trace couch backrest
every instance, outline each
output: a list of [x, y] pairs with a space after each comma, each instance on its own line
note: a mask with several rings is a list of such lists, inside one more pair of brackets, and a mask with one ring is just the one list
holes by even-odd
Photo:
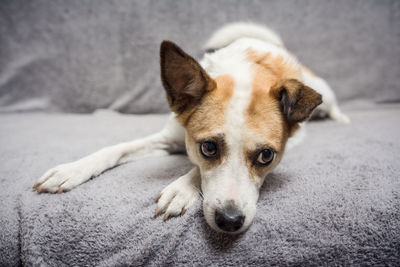
[[130, 0], [102, 1], [58, 0], [38, 1], [10, 0], [0, 2], [0, 110], [5, 111], [40, 109], [52, 111], [89, 112], [97, 108], [112, 108], [132, 113], [167, 112], [168, 108], [159, 78], [159, 43], [165, 39], [172, 40], [197, 58], [201, 55], [203, 44], [212, 31], [225, 23], [240, 20], [265, 23], [280, 33], [288, 48], [294, 52], [303, 63], [328, 80], [341, 100], [357, 98], [366, 98], [378, 101], [391, 101], [400, 100], [400, 92], [397, 80], [400, 76], [400, 1], [381, 0], [327, 1], [303, 0], [295, 1], [187, 0], [183, 1], [169, 0], [156, 1]]

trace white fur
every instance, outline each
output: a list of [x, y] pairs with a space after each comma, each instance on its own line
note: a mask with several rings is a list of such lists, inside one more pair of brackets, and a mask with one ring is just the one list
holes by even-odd
[[129, 142], [122, 143], [112, 146], [104, 148], [94, 153], [79, 160], [69, 163], [59, 165], [46, 172], [37, 182], [43, 190], [48, 192], [67, 191], [85, 182], [91, 178], [100, 174], [106, 170], [113, 167], [133, 160], [139, 158], [167, 155], [168, 153], [184, 151], [184, 131], [182, 127], [175, 119], [174, 116], [171, 116], [165, 128], [160, 132], [147, 137]]
[[231, 23], [224, 26], [215, 32], [213, 34], [204, 46], [206, 50], [210, 50], [223, 48], [232, 43], [238, 39], [242, 38], [247, 37], [253, 38], [265, 41], [279, 46], [283, 46], [283, 43], [279, 35], [267, 27], [252, 23], [248, 22], [234, 22], [236, 23]]
[[203, 66], [208, 73], [213, 77], [220, 75], [227, 74], [233, 78], [235, 87], [226, 112], [225, 123], [223, 127], [223, 132], [226, 138], [227, 147], [229, 148], [229, 157], [217, 168], [209, 170], [203, 170], [200, 166], [202, 178], [201, 186], [204, 198], [203, 208], [205, 217], [209, 225], [218, 231], [219, 229], [214, 220], [215, 209], [223, 208], [224, 203], [233, 200], [236, 205], [243, 213], [246, 217], [243, 227], [238, 232], [245, 230], [252, 221], [255, 214], [259, 185], [252, 181], [249, 171], [245, 163], [245, 156], [243, 155], [245, 138], [245, 113], [250, 103], [252, 82], [252, 64], [248, 60], [246, 51], [248, 44], [242, 41], [236, 41], [227, 47], [209, 55], [202, 62]]

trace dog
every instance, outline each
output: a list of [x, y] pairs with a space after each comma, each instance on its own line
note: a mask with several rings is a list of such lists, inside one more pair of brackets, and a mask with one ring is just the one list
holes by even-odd
[[349, 118], [340, 111], [334, 93], [326, 82], [300, 63], [285, 47], [280, 37], [267, 27], [250, 23], [233, 23], [225, 26], [215, 32], [205, 45], [206, 53], [200, 63], [171, 41], [162, 41], [160, 49], [161, 80], [166, 93], [169, 106], [172, 112], [163, 130], [145, 138], [107, 147], [74, 162], [63, 164], [49, 170], [32, 187], [39, 192], [60, 193], [68, 191], [107, 170], [121, 164], [143, 157], [150, 157], [186, 152], [194, 167], [190, 171], [167, 186], [156, 198], [157, 203], [156, 216], [165, 213], [164, 221], [173, 216], [181, 215], [203, 196], [203, 212], [208, 225], [217, 231], [233, 234], [241, 233], [247, 229], [255, 216], [259, 190], [266, 176], [277, 166], [286, 150], [301, 140], [303, 125], [312, 115], [315, 108], [319, 117], [322, 114], [340, 122], [349, 123]]

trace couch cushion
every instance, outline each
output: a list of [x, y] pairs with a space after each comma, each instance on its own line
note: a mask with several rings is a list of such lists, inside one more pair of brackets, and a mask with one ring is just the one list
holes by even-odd
[[99, 112], [93, 115], [50, 114], [9, 114], [0, 116], [0, 184], [2, 188], [0, 214], [0, 262], [6, 265], [46, 265], [53, 266], [74, 265], [101, 266], [150, 264], [158, 266], [173, 263], [180, 265], [306, 265], [400, 265], [400, 208], [399, 151], [400, 105], [386, 105], [372, 108], [346, 109], [353, 122], [348, 126], [329, 121], [310, 122], [307, 126], [308, 136], [302, 144], [286, 155], [280, 165], [267, 179], [262, 189], [255, 219], [248, 231], [239, 236], [228, 236], [216, 233], [206, 225], [199, 203], [183, 216], [165, 222], [152, 216], [156, 207], [155, 196], [168, 184], [192, 167], [184, 154], [140, 160], [114, 168], [87, 182], [70, 192], [59, 195], [38, 194], [30, 188], [38, 177], [54, 165], [77, 159], [104, 146], [144, 136], [162, 128], [166, 115], [121, 115], [108, 112]]
[[366, 98], [382, 101], [400, 100], [400, 92], [398, 88], [400, 44], [400, 5], [398, 1], [377, 1], [373, 0], [353, 1], [320, 1], [306, 0], [296, 1], [188, 0], [178, 4], [175, 0], [153, 1], [134, 0], [130, 1], [101, 0], [95, 1], [33, 1], [16, 0], [2, 2], [0, 9], [0, 111], [33, 110], [50, 110], [74, 112], [90, 112], [97, 108], [111, 108], [131, 113], [168, 112], [159, 77], [159, 46], [162, 40], [167, 39], [175, 41], [191, 54], [199, 58], [202, 52], [202, 46], [211, 33], [225, 23], [240, 20], [250, 20], [268, 25], [280, 33], [288, 48], [307, 66], [329, 81], [340, 99]]

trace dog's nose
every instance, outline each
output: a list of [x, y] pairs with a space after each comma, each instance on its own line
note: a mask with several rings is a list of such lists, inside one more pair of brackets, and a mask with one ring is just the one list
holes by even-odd
[[222, 210], [216, 210], [215, 213], [215, 221], [218, 227], [223, 230], [227, 232], [234, 232], [240, 229], [244, 223], [245, 217], [236, 207], [231, 206]]

